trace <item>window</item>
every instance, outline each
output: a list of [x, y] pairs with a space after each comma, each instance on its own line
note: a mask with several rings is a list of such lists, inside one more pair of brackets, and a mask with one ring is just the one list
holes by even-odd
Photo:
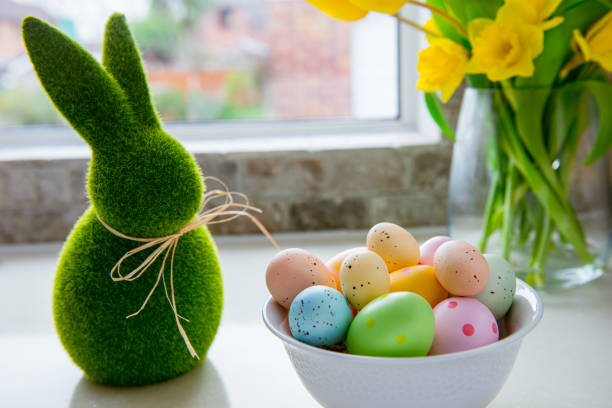
[[155, 105], [166, 125], [178, 129], [183, 138], [231, 134], [279, 134], [298, 129], [307, 134], [343, 130], [392, 129], [417, 126], [414, 65], [417, 37], [413, 30], [400, 29], [391, 17], [374, 13], [359, 22], [349, 24], [331, 19], [302, 0], [148, 0], [83, 2], [79, 0], [0, 0], [0, 143], [23, 143], [24, 132], [28, 132], [28, 144], [42, 145], [61, 140], [74, 140], [74, 134], [68, 131], [39, 84], [23, 47], [20, 32], [21, 19], [28, 14], [48, 20], [88, 49], [96, 58], [100, 59], [105, 20], [114, 11], [124, 12], [141, 49]]

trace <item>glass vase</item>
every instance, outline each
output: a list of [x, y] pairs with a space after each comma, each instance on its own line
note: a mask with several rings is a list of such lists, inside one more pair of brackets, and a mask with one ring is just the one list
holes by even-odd
[[464, 95], [458, 123], [451, 166], [448, 220], [449, 236], [473, 243], [484, 253], [499, 253], [511, 262], [518, 276], [539, 289], [565, 288], [586, 283], [599, 277], [604, 273], [610, 253], [612, 238], [610, 227], [611, 199], [608, 166], [606, 158], [584, 165], [597, 134], [598, 110], [593, 100], [585, 93], [575, 89], [482, 89], [468, 88]]

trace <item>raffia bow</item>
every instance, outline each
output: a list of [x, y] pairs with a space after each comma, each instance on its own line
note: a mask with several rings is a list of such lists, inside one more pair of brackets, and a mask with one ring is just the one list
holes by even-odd
[[[220, 184], [223, 188], [205, 192], [202, 206], [198, 212], [197, 219], [184, 226], [176, 233], [161, 237], [151, 238], [132, 237], [118, 231], [107, 224], [98, 216], [97, 217], [101, 224], [111, 233], [122, 238], [134, 241], [143, 242], [144, 244], [125, 253], [114, 266], [109, 274], [113, 281], [133, 281], [141, 277], [152, 264], [164, 253], [163, 260], [155, 283], [139, 309], [125, 318], [130, 318], [139, 314], [145, 307], [161, 281], [164, 287], [165, 295], [174, 314], [178, 329], [191, 356], [200, 359], [192, 345], [181, 323], [181, 319], [190, 322], [178, 313], [175, 299], [173, 279], [173, 267], [175, 251], [179, 240], [183, 235], [202, 226], [228, 222], [240, 217], [245, 216], [250, 219], [279, 251], [279, 246], [261, 222], [253, 215], [247, 211], [262, 213], [260, 209], [250, 205], [247, 196], [242, 193], [229, 191], [228, 186], [217, 177], [204, 177], [205, 181], [214, 181]], [[153, 247], [157, 247], [141, 264], [126, 275], [121, 275], [121, 264], [131, 256]], [[170, 256], [169, 293], [164, 273], [166, 262]], [[206, 210], [206, 207], [211, 201], [219, 198], [225, 198], [224, 202]], [[245, 202], [238, 202], [234, 200], [235, 195]]]

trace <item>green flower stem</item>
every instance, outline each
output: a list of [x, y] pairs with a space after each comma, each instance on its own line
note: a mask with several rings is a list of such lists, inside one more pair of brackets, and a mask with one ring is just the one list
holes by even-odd
[[429, 35], [436, 38], [440, 37], [440, 34], [429, 29], [423, 26], [422, 26], [415, 22], [399, 15], [400, 14], [395, 14], [394, 17], [400, 22], [408, 25]]
[[511, 159], [508, 163], [508, 168], [506, 176], [506, 181], [504, 195], [504, 215], [502, 227], [502, 241], [503, 245], [502, 254], [504, 258], [509, 259], [511, 249], [514, 214], [512, 199], [516, 175], [516, 167]]
[[583, 235], [582, 229], [574, 211], [561, 203], [557, 195], [532, 162], [521, 143], [506, 104], [498, 93], [495, 98], [500, 121], [504, 127], [507, 137], [502, 138], [502, 147], [509, 156], [513, 158], [516, 166], [540, 202], [547, 210], [561, 233], [574, 247], [584, 262], [590, 263], [594, 260], [589, 251]]
[[[552, 168], [548, 152], [544, 145], [542, 135], [541, 117], [544, 110], [544, 106], [550, 92], [546, 94], [544, 92], [527, 95], [523, 94], [521, 90], [516, 90], [509, 87], [509, 86], [502, 87], [504, 96], [508, 101], [516, 114], [513, 118], [517, 125], [514, 132], [522, 141], [524, 147], [532, 157], [535, 164], [539, 171], [544, 177], [556, 195], [560, 204], [569, 210], [570, 208], [564, 199], [563, 190], [561, 185]], [[528, 95], [532, 99], [524, 100]]]
[[553, 229], [553, 224], [548, 212], [544, 210], [540, 229], [538, 231], [530, 264], [536, 271], [540, 271], [544, 268], [550, 246], [550, 240]]
[[496, 205], [498, 194], [500, 190], [500, 178], [499, 171], [496, 171], [493, 175], [493, 179], [490, 186], [485, 207], [482, 238], [479, 243], [479, 248], [482, 253], [486, 252], [487, 243], [490, 236], [494, 230], [493, 216]]
[[518, 224], [519, 228], [518, 237], [518, 243], [522, 245], [526, 243], [529, 237], [532, 227], [530, 224], [529, 212], [529, 208], [527, 206], [525, 201], [520, 201], [518, 205], [519, 205], [518, 210], [518, 220], [519, 218]]

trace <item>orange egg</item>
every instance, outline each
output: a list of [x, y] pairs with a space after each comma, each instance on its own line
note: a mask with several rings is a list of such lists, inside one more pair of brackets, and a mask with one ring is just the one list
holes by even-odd
[[331, 268], [328, 267], [332, 275], [336, 285], [336, 289], [342, 293], [341, 285], [340, 283], [339, 274], [335, 269]]
[[426, 265], [417, 265], [395, 271], [390, 274], [390, 292], [406, 291], [415, 293], [421, 296], [427, 300], [429, 304], [433, 307], [448, 297], [448, 293], [436, 279], [433, 267]]

